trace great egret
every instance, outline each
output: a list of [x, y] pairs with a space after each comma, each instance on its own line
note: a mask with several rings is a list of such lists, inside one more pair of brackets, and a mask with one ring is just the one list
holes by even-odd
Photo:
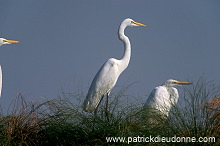
[[0, 38], [0, 46], [7, 44], [18, 43], [19, 43], [19, 41], [9, 40], [8, 40], [4, 38]]
[[119, 76], [127, 67], [129, 63], [131, 54], [131, 45], [129, 39], [124, 33], [126, 27], [131, 26], [141, 26], [146, 27], [146, 25], [136, 22], [130, 18], [126, 18], [121, 24], [118, 31], [118, 36], [120, 40], [124, 43], [124, 54], [122, 58], [123, 59], [118, 60], [114, 58], [110, 58], [107, 62], [104, 63], [95, 76], [92, 82], [88, 92], [85, 101], [84, 99], [83, 107], [84, 111], [88, 112], [92, 112], [95, 111], [95, 114], [99, 105], [104, 96], [107, 95], [106, 106], [106, 110], [107, 112], [108, 101], [108, 97], [112, 89], [115, 85]]
[[178, 101], [179, 97], [178, 90], [174, 87], [181, 85], [188, 85], [193, 83], [185, 82], [181, 82], [176, 80], [170, 79], [169, 79], [162, 85], [155, 88], [151, 93], [146, 102], [144, 106], [144, 108], [149, 108], [158, 111], [163, 115], [168, 116], [171, 109]]
[[[19, 43], [19, 41], [9, 40], [2, 38], [0, 38], [0, 46], [7, 44], [18, 43]], [[2, 69], [0, 64], [0, 95], [1, 97], [2, 85]]]

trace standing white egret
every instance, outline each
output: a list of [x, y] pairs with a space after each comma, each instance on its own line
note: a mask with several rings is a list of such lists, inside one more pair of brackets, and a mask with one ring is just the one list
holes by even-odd
[[[19, 41], [9, 40], [2, 38], [0, 38], [0, 46], [7, 44], [18, 43], [19, 43]], [[2, 69], [0, 65], [0, 95], [1, 97], [2, 85]]]
[[84, 111], [88, 112], [92, 112], [95, 111], [95, 114], [99, 105], [104, 96], [107, 95], [106, 105], [106, 109], [107, 111], [108, 101], [108, 97], [112, 89], [115, 85], [119, 76], [127, 67], [129, 63], [131, 54], [131, 45], [129, 39], [124, 33], [126, 27], [131, 26], [141, 26], [146, 27], [146, 25], [139, 23], [138, 23], [133, 20], [129, 18], [126, 18], [121, 24], [118, 31], [118, 36], [120, 40], [124, 43], [124, 54], [122, 58], [123, 59], [118, 60], [114, 58], [110, 58], [107, 62], [104, 63], [95, 76], [92, 82], [85, 100], [84, 99], [83, 107]]
[[151, 93], [146, 102], [144, 106], [144, 108], [148, 108], [159, 111], [162, 114], [166, 116], [168, 116], [171, 109], [178, 101], [179, 97], [178, 90], [174, 87], [181, 85], [188, 85], [193, 83], [183, 82], [178, 81], [171, 79], [169, 79], [162, 85], [155, 88]]

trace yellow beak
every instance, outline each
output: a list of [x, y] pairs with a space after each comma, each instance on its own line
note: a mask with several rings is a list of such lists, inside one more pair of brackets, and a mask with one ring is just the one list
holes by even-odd
[[131, 22], [139, 26], [147, 27], [148, 26], [134, 21]]
[[4, 40], [5, 42], [12, 43], [21, 43], [19, 41], [11, 40]]
[[193, 83], [185, 82], [176, 81], [175, 83], [181, 85], [189, 85]]

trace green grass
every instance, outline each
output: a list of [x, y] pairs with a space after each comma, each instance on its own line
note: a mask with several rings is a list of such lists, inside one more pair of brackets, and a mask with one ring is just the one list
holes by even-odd
[[[137, 102], [133, 103], [129, 102], [130, 97], [126, 95], [126, 91], [130, 89], [126, 87], [122, 89], [117, 93], [112, 93], [110, 99], [108, 118], [105, 112], [105, 101], [100, 105], [96, 118], [93, 114], [82, 111], [82, 103], [85, 97], [82, 93], [78, 94], [69, 94], [63, 93], [62, 97], [53, 100], [41, 102], [28, 102], [20, 93], [11, 105], [11, 112], [6, 115], [2, 113], [0, 115], [0, 145], [5, 146], [17, 145], [20, 146], [36, 146], [40, 145], [45, 146], [51, 145], [55, 146], [68, 145], [127, 145], [127, 143], [120, 142], [110, 143], [106, 142], [106, 137], [135, 137], [160, 136], [171, 137], [175, 136], [204, 137], [215, 137], [216, 143], [199, 143], [205, 145], [207, 144], [216, 145], [220, 144], [220, 100], [219, 96], [220, 90], [216, 85], [201, 78], [191, 86], [186, 87], [180, 95], [180, 103], [173, 108], [168, 118], [162, 116], [149, 110], [143, 109], [142, 106], [145, 101], [140, 101], [136, 98]], [[145, 145], [146, 143], [142, 142], [137, 143], [130, 143], [130, 145]], [[161, 145], [161, 143], [148, 143], [150, 145]], [[177, 143], [162, 143], [164, 145], [173, 145]], [[185, 145], [186, 143], [178, 143], [178, 145]], [[198, 143], [187, 143], [193, 145], [198, 144]]]

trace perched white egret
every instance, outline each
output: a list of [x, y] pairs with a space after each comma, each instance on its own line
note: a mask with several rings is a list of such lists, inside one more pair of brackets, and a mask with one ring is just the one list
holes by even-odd
[[[0, 46], [7, 44], [18, 43], [19, 43], [19, 41], [9, 40], [2, 38], [0, 38]], [[0, 65], [0, 95], [1, 97], [2, 85], [2, 69]]]
[[146, 27], [146, 25], [139, 23], [138, 23], [133, 20], [129, 18], [126, 18], [121, 24], [118, 31], [118, 36], [120, 40], [124, 43], [124, 54], [122, 58], [123, 59], [118, 60], [114, 58], [110, 58], [107, 62], [104, 63], [95, 76], [92, 82], [85, 100], [84, 99], [83, 107], [84, 111], [91, 112], [96, 111], [101, 101], [106, 94], [107, 96], [106, 105], [106, 109], [107, 111], [108, 101], [108, 97], [112, 89], [115, 85], [119, 76], [127, 67], [129, 63], [131, 54], [131, 45], [129, 39], [124, 33], [126, 27], [131, 26], [141, 26]]
[[186, 82], [182, 82], [171, 79], [169, 79], [162, 85], [155, 88], [151, 93], [146, 102], [144, 106], [144, 108], [148, 108], [159, 111], [162, 114], [166, 116], [168, 116], [171, 109], [178, 101], [179, 97], [178, 90], [174, 87], [181, 85], [188, 85], [193, 83]]

